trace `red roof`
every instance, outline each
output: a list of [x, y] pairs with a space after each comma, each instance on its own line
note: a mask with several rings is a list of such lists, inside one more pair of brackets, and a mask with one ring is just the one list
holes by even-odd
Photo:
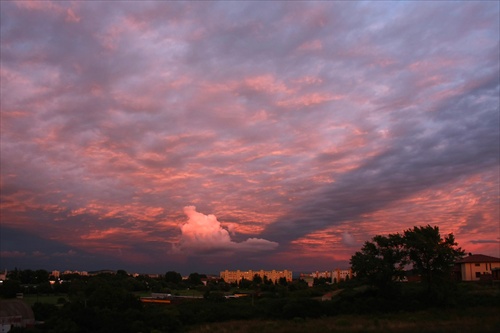
[[490, 256], [478, 254], [476, 255], [470, 255], [462, 259], [457, 261], [457, 263], [484, 263], [489, 262], [487, 263], [494, 262], [500, 262], [500, 258], [498, 258]]

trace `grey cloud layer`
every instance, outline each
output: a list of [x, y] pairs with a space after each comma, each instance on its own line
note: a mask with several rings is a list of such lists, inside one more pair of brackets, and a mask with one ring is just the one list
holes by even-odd
[[[88, 235], [100, 228], [134, 228], [152, 236], [157, 230], [149, 223], [172, 222], [164, 231], [170, 241], [180, 234], [173, 223], [182, 221], [181, 207], [194, 203], [200, 211], [215, 214], [220, 221], [237, 222], [246, 233], [233, 239], [263, 238], [286, 244], [314, 232], [360, 218], [420, 192], [499, 169], [499, 3], [490, 2], [423, 2], [395, 3], [361, 2], [200, 2], [147, 2], [2, 3], [1, 19], [2, 115], [2, 202], [14, 206], [1, 214], [13, 220], [36, 221], [56, 233], [62, 219]], [[136, 245], [132, 238], [125, 240], [147, 254], [161, 245]], [[163, 207], [164, 211], [154, 216], [131, 211]]]
[[[300, 206], [294, 209], [280, 221], [270, 225], [265, 234], [274, 235], [278, 241], [296, 239], [314, 230], [318, 230], [347, 221], [355, 220], [364, 214], [382, 209], [386, 206], [405, 197], [461, 178], [491, 170], [498, 170], [500, 152], [498, 146], [500, 139], [498, 128], [498, 108], [485, 97], [488, 102], [471, 105], [467, 97], [461, 97], [445, 105], [454, 111], [452, 116], [459, 119], [447, 119], [434, 123], [435, 131], [426, 134], [426, 129], [414, 123], [403, 124], [404, 128], [399, 131], [405, 135], [395, 138], [387, 143], [387, 148], [375, 156], [367, 159], [357, 168], [342, 175], [335, 183], [322, 187]], [[499, 93], [498, 86], [484, 93], [493, 95]], [[450, 109], [436, 111], [450, 112]]]

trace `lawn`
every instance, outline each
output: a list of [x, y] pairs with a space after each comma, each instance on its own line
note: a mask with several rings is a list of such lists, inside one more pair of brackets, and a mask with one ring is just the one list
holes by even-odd
[[[181, 289], [177, 290], [173, 290], [169, 291], [168, 294], [169, 294], [176, 296], [188, 296], [199, 297], [204, 295], [204, 293], [200, 291], [193, 289]], [[134, 294], [138, 297], [150, 297], [153, 293], [149, 291], [142, 291], [140, 292], [134, 292]], [[167, 293], [168, 292], [162, 292], [163, 294], [167, 294]]]
[[66, 300], [67, 300], [67, 295], [62, 294], [58, 295], [54, 295], [48, 294], [50, 295], [42, 294], [44, 295], [29, 294], [25, 294], [23, 297], [24, 302], [31, 306], [35, 303], [37, 302], [49, 304], [58, 304], [59, 299], [62, 298]]
[[422, 332], [437, 333], [451, 332], [472, 333], [480, 332], [485, 333], [500, 332], [500, 307], [492, 308], [479, 307], [466, 309], [432, 309], [416, 312], [373, 315], [345, 315], [313, 319], [296, 318], [292, 320], [268, 320], [234, 321], [198, 325], [188, 328], [186, 332], [209, 333], [237, 332], [244, 333], [256, 332], [263, 333], [291, 333], [314, 332], [351, 333], [363, 332], [382, 333], [418, 333]]

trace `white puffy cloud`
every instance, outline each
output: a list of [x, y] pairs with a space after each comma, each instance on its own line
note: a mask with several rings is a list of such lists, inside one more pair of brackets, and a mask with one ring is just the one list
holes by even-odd
[[180, 226], [182, 234], [180, 241], [175, 247], [175, 250], [190, 253], [201, 253], [226, 252], [230, 253], [236, 251], [255, 252], [273, 250], [278, 246], [278, 243], [258, 238], [251, 238], [239, 243], [232, 241], [228, 230], [224, 229], [221, 224], [217, 219], [215, 215], [210, 214], [206, 215], [196, 211], [196, 206], [185, 206], [184, 212], [188, 218], [187, 222]]

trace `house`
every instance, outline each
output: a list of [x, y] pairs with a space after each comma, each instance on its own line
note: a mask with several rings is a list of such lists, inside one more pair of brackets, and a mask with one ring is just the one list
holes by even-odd
[[26, 328], [34, 327], [35, 323], [35, 319], [34, 314], [30, 306], [23, 301], [16, 299], [10, 300], [0, 300], [0, 333], [9, 332], [13, 327]]
[[474, 255], [470, 254], [470, 255], [456, 262], [457, 272], [460, 266], [461, 281], [478, 281], [482, 279], [493, 279], [493, 272], [497, 277], [498, 275], [497, 271], [500, 269], [500, 258], [479, 254]]

